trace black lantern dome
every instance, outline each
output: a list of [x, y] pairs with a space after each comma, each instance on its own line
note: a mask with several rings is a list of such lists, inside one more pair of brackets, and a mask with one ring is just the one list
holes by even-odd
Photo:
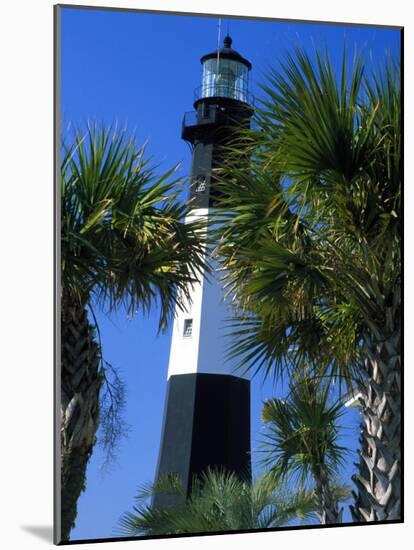
[[251, 63], [232, 48], [232, 38], [228, 35], [224, 38], [223, 47], [205, 55], [200, 59], [203, 69], [202, 80], [202, 84], [198, 92], [198, 99], [213, 97], [224, 97], [234, 99], [245, 103], [249, 103], [248, 81], [248, 74], [252, 67]]

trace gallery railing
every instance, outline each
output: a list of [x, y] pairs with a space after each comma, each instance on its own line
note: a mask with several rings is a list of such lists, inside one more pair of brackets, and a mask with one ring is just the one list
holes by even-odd
[[254, 97], [249, 93], [245, 87], [239, 87], [233, 83], [226, 82], [218, 84], [214, 83], [210, 85], [203, 84], [195, 89], [194, 96], [195, 101], [203, 98], [212, 97], [224, 97], [238, 100], [253, 106], [254, 104]]

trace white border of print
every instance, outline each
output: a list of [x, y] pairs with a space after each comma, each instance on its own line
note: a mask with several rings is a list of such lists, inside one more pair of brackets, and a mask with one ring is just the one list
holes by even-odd
[[[2, 183], [0, 224], [2, 247], [0, 278], [2, 323], [0, 357], [2, 371], [0, 409], [2, 450], [0, 454], [2, 521], [0, 539], [4, 548], [29, 550], [36, 547], [50, 545], [53, 514], [52, 482], [53, 474], [53, 135], [53, 0], [20, 0], [3, 3], [1, 17], [0, 46], [2, 54], [1, 119]], [[405, 0], [349, 0], [345, 2], [294, 0], [282, 3], [265, 0], [152, 0], [88, 1], [76, 0], [74, 4], [184, 12], [257, 16], [279, 18], [405, 26], [405, 98], [414, 96], [414, 19], [410, 12], [410, 3]], [[129, 542], [105, 544], [104, 548], [126, 548], [135, 545], [141, 549], [235, 549], [259, 546], [263, 550], [276, 548], [315, 548], [323, 550], [371, 547], [390, 548], [397, 546], [403, 550], [410, 547], [409, 540], [414, 540], [413, 499], [406, 499], [405, 524], [208, 537]], [[414, 101], [405, 100], [406, 151], [405, 194], [406, 213], [414, 204], [414, 168], [409, 151], [413, 150]], [[407, 287], [405, 297], [406, 322], [405, 388], [414, 387], [414, 373], [408, 358], [414, 357], [414, 338], [410, 338], [414, 308], [413, 292]], [[414, 281], [414, 254], [407, 254], [405, 260], [405, 281]], [[408, 462], [405, 471], [405, 495], [412, 494], [414, 473]], [[406, 214], [406, 243], [414, 241], [414, 217]], [[406, 399], [405, 426], [412, 426], [413, 400]], [[413, 457], [413, 438], [405, 437], [405, 455]], [[102, 544], [87, 544], [82, 547], [98, 550]]]

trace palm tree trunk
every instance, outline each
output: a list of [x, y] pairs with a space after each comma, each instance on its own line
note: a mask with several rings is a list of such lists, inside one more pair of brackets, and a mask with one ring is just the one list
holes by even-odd
[[99, 393], [102, 382], [102, 378], [99, 367], [100, 359], [100, 348], [94, 337], [94, 328], [89, 322], [85, 305], [66, 297], [62, 300], [61, 396], [61, 535], [63, 541], [68, 540], [70, 532], [74, 525], [77, 513], [77, 501], [85, 486], [86, 468], [95, 442], [99, 419]]
[[342, 521], [342, 509], [339, 509], [337, 501], [331, 487], [328, 477], [324, 472], [319, 471], [317, 472], [313, 472], [313, 476], [315, 481], [315, 490], [317, 505], [317, 514], [321, 524], [325, 525], [328, 524], [340, 524]]
[[366, 383], [361, 388], [363, 421], [360, 438], [361, 448], [358, 474], [353, 478], [357, 488], [357, 494], [354, 493], [355, 505], [351, 509], [354, 521], [379, 521], [400, 519], [401, 509], [401, 368], [400, 345], [400, 304], [397, 296], [395, 306], [386, 309], [386, 318], [383, 328], [371, 326], [371, 339], [367, 343], [367, 356], [365, 362]]

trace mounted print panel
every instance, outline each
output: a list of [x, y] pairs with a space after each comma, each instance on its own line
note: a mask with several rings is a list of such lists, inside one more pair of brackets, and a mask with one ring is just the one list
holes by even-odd
[[56, 58], [57, 210], [59, 214], [56, 395], [55, 543], [61, 544], [335, 526], [403, 521], [401, 435], [401, 344], [402, 28], [187, 14], [63, 5], [55, 7]]

